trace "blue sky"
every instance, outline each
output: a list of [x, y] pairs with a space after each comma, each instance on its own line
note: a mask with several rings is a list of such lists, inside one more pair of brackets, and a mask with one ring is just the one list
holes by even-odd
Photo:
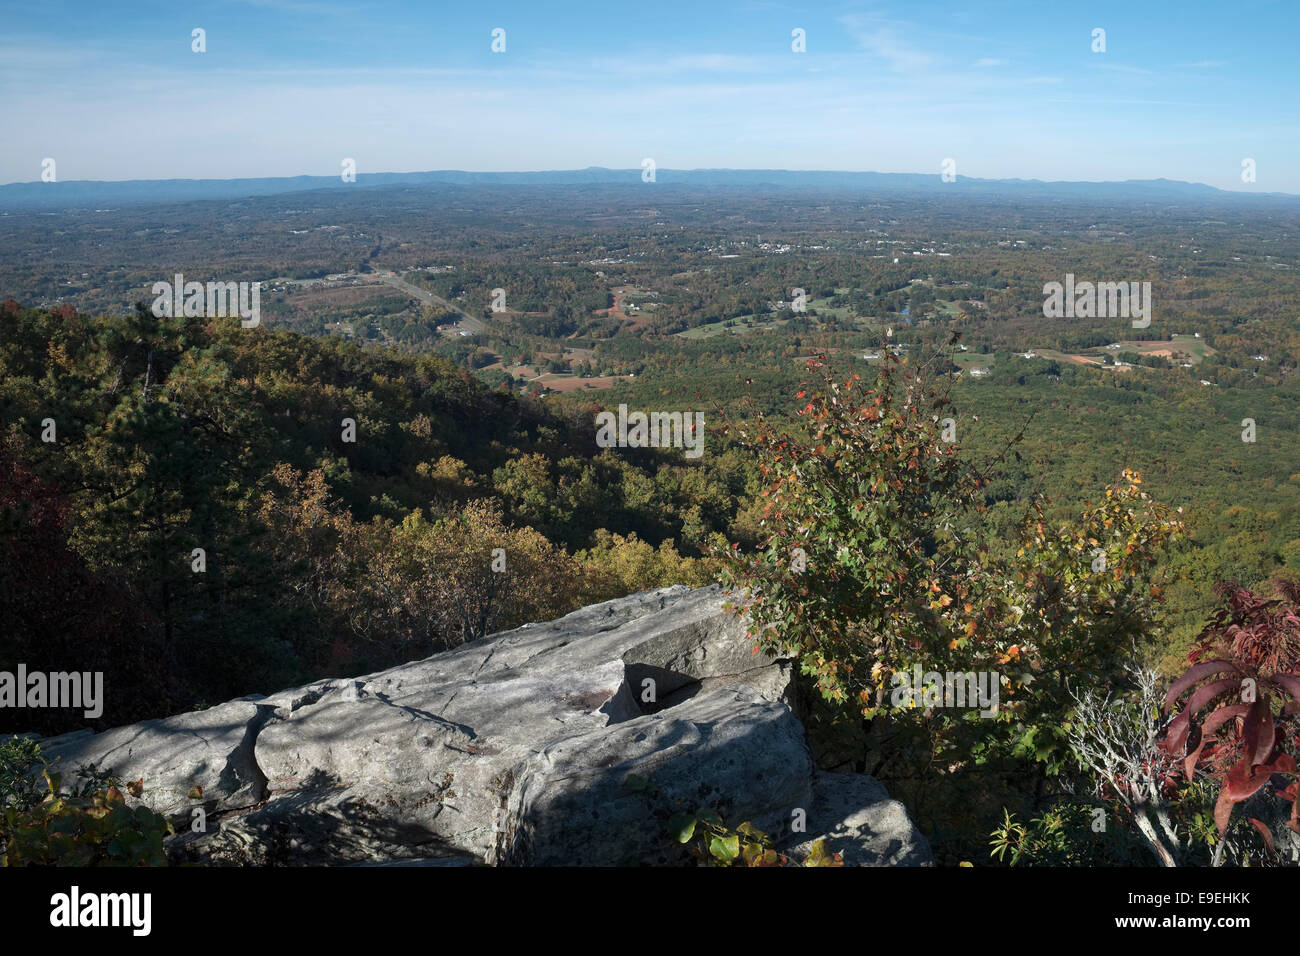
[[[1294, 0], [1218, 2], [928, 2], [854, 3], [710, 2], [366, 2], [362, 0], [226, 0], [205, 3], [4, 2], [0, 4], [0, 107], [8, 139], [0, 157], [0, 182], [37, 180], [43, 157], [55, 158], [59, 180], [337, 175], [343, 157], [355, 158], [359, 172], [637, 167], [646, 156], [665, 168], [725, 167], [935, 172], [951, 157], [962, 176], [1100, 180], [1167, 177], [1238, 190], [1300, 192], [1300, 58], [1296, 54], [1300, 7]], [[207, 53], [191, 52], [191, 29], [206, 29]], [[807, 53], [791, 52], [791, 30], [806, 30]], [[506, 52], [491, 52], [491, 30], [506, 29]], [[1257, 182], [1242, 183], [1241, 162], [1256, 160]], [[1092, 52], [1092, 30], [1106, 30], [1106, 52]]]

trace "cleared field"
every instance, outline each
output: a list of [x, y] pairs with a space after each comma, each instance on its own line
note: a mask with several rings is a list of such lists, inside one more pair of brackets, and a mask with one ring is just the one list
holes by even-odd
[[1194, 366], [1216, 351], [1201, 339], [1191, 335], [1176, 335], [1168, 340], [1146, 341], [1120, 341], [1114, 344], [1120, 348], [1098, 347], [1087, 349], [1079, 353], [1068, 353], [1048, 348], [1031, 349], [1038, 358], [1060, 362], [1109, 368], [1124, 372], [1127, 367], [1107, 365], [1103, 358], [1127, 352], [1163, 358], [1177, 364], [1185, 362]]
[[[788, 324], [790, 320], [772, 318], [772, 313], [761, 315], [752, 315], [738, 316], [730, 320], [734, 324], [728, 328], [724, 322], [711, 323], [676, 333], [676, 336], [687, 339], [707, 338], [723, 334], [745, 334], [757, 331], [776, 329]], [[825, 310], [822, 314], [841, 313], [852, 314], [849, 310]], [[808, 316], [809, 320], [816, 325], [817, 317]], [[753, 322], [746, 326], [746, 321]]]
[[[676, 333], [680, 338], [693, 339], [708, 338], [713, 336], [730, 333], [735, 334], [742, 334], [760, 329], [776, 327], [784, 323], [759, 316], [739, 316], [731, 321], [735, 324], [728, 328], [724, 322], [711, 323]], [[752, 327], [742, 324], [748, 320], [753, 320]]]
[[1173, 359], [1177, 353], [1184, 353], [1191, 365], [1197, 365], [1207, 356], [1215, 353], [1215, 350], [1208, 346], [1203, 339], [1190, 335], [1174, 335], [1170, 340], [1164, 341], [1132, 342], [1120, 342], [1125, 350], [1135, 351], [1140, 354], [1153, 355]]
[[627, 379], [631, 376], [605, 376], [585, 378], [569, 375], [560, 375], [548, 373], [529, 384], [542, 385], [558, 392], [568, 392], [609, 389], [617, 383]]
[[1036, 349], [1035, 352], [1038, 357], [1059, 362], [1066, 362], [1075, 364], [1101, 366], [1102, 361], [1099, 355], [1066, 353], [1051, 349]]
[[838, 319], [853, 318], [857, 317], [854, 311], [847, 306], [831, 307], [829, 298], [822, 298], [824, 299], [808, 300], [808, 308], [815, 310], [821, 315], [833, 316]]

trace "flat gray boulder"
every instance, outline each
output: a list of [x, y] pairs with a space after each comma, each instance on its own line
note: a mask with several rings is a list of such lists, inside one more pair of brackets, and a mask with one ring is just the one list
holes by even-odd
[[743, 621], [723, 612], [720, 589], [675, 586], [594, 605], [548, 623], [525, 625], [423, 660], [358, 678], [320, 681], [265, 697], [249, 697], [197, 712], [93, 734], [79, 733], [42, 741], [46, 754], [59, 757], [64, 773], [85, 764], [145, 786], [140, 801], [175, 820], [178, 833], [168, 844], [173, 857], [201, 862], [265, 865], [356, 864], [431, 865], [670, 865], [686, 862], [685, 850], [666, 836], [670, 815], [714, 807], [732, 827], [746, 819], [800, 854], [822, 835], [847, 863], [862, 865], [928, 865], [930, 850], [901, 807], [869, 776], [819, 773], [813, 766], [799, 721], [789, 706], [791, 664], [755, 655]]

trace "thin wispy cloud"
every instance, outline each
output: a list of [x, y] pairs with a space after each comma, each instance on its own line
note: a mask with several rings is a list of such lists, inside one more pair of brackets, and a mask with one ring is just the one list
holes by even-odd
[[895, 22], [880, 17], [864, 14], [850, 14], [839, 17], [839, 23], [862, 50], [884, 61], [890, 69], [899, 72], [910, 72], [925, 69], [933, 63], [935, 58], [930, 54], [917, 48], [903, 37], [903, 32]]

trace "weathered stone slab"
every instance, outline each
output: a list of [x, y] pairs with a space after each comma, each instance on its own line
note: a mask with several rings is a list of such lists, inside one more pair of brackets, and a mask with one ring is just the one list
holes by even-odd
[[[746, 820], [784, 839], [795, 810], [805, 810], [811, 836], [829, 832], [848, 862], [881, 865], [926, 862], [929, 850], [904, 813], [871, 779], [815, 773], [800, 724], [787, 703], [792, 667], [754, 654], [743, 621], [723, 612], [720, 590], [677, 586], [583, 608], [554, 622], [526, 625], [423, 660], [357, 678], [330, 680], [95, 735], [68, 735], [43, 742], [69, 766], [91, 762], [125, 780], [144, 778], [144, 803], [175, 816], [202, 804], [211, 816], [206, 833], [181, 832], [169, 845], [178, 857], [199, 861], [270, 865], [376, 863], [450, 866], [470, 860], [499, 865], [569, 865], [666, 864], [682, 862], [682, 850], [667, 839], [664, 823], [674, 810], [718, 809], [731, 825]], [[650, 782], [659, 794], [625, 788], [629, 773]]]

